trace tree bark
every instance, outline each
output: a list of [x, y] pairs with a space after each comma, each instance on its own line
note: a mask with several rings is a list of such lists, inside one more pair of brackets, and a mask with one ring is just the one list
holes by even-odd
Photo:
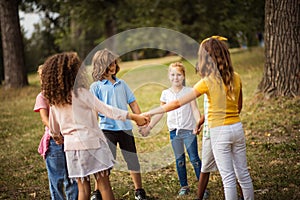
[[299, 0], [265, 0], [265, 7], [265, 64], [263, 78], [259, 85], [259, 89], [267, 98], [281, 96], [286, 96], [293, 97], [300, 96], [300, 22], [300, 5]]
[[1, 28], [3, 53], [4, 75], [4, 82], [5, 88], [19, 88], [28, 85], [27, 75], [26, 72], [24, 60], [24, 53], [23, 42], [20, 27], [19, 17], [18, 10], [18, 4], [17, 0], [0, 0], [0, 14]]

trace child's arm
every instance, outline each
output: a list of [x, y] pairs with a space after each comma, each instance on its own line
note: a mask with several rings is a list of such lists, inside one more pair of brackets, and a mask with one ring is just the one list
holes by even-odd
[[39, 111], [42, 122], [45, 126], [49, 128], [49, 113], [47, 109], [41, 108]]
[[129, 105], [131, 109], [132, 112], [136, 114], [141, 114], [141, 111], [139, 106], [137, 102], [138, 101], [134, 101], [129, 104]]
[[[201, 115], [199, 110], [197, 104], [196, 100], [192, 100], [194, 101], [191, 101], [191, 106], [193, 113], [196, 124], [196, 126], [193, 132], [193, 133], [198, 135], [200, 132], [202, 128], [202, 125], [204, 121], [203, 118], [201, 118]], [[201, 121], [202, 119], [203, 121]]]
[[134, 120], [138, 126], [143, 126], [147, 125], [150, 121], [150, 117], [145, 116], [133, 113], [128, 113], [127, 118], [128, 119]]
[[238, 105], [238, 112], [240, 113], [242, 109], [243, 105], [243, 94], [242, 89], [241, 87], [240, 91]]
[[182, 106], [183, 105], [188, 103], [194, 100], [198, 97], [202, 95], [198, 91], [194, 89], [193, 90], [182, 97], [180, 99], [172, 101], [168, 103], [163, 105], [163, 106], [158, 107], [151, 110], [144, 114], [150, 116], [163, 113], [168, 112], [172, 110], [174, 110]]
[[[146, 137], [144, 136], [148, 136], [152, 128], [161, 120], [164, 115], [164, 113], [160, 113], [162, 114], [158, 114], [153, 117], [152, 118], [148, 126], [139, 128], [139, 132], [142, 136]], [[165, 103], [166, 102], [161, 102], [161, 106], [163, 106]]]

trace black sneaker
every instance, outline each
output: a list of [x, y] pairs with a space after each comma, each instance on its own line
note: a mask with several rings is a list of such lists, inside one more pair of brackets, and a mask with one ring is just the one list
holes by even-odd
[[91, 195], [90, 200], [102, 200], [102, 198], [101, 194], [99, 190], [94, 191]]
[[146, 193], [144, 189], [137, 189], [135, 192], [135, 200], [147, 200], [146, 197]]

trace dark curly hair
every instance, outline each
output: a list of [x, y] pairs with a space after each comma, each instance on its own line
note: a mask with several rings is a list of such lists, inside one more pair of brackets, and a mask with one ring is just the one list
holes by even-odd
[[81, 62], [76, 52], [65, 52], [63, 53], [55, 54], [47, 59], [43, 65], [43, 72], [41, 77], [42, 81], [41, 87], [43, 94], [48, 100], [51, 105], [57, 105], [72, 104], [72, 97], [71, 92], [74, 88], [75, 80], [81, 65]]

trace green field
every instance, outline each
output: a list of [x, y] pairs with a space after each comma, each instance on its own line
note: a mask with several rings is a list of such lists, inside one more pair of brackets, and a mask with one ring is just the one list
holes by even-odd
[[[256, 93], [257, 86], [262, 77], [264, 64], [264, 51], [258, 47], [241, 52], [232, 53], [232, 58], [235, 69], [241, 76], [243, 82], [244, 106], [241, 116], [247, 140], [247, 152], [248, 164], [255, 190], [255, 198], [259, 200], [272, 199], [300, 199], [300, 98], [289, 99], [284, 97], [269, 100], [265, 100]], [[38, 76], [32, 73], [29, 77], [30, 85], [22, 89], [12, 90], [6, 90], [1, 86], [0, 91], [0, 99], [1, 103], [0, 114], [0, 199], [50, 199], [48, 184], [47, 173], [43, 159], [37, 152], [37, 148], [43, 133], [43, 126], [38, 113], [33, 112], [35, 98], [40, 89]], [[179, 188], [173, 156], [169, 146], [169, 137], [164, 119], [148, 137], [144, 138], [136, 134], [136, 142], [143, 169], [142, 175], [144, 187], [151, 199], [176, 199]], [[127, 67], [119, 72], [119, 77], [126, 80], [134, 92], [143, 112], [158, 105], [161, 91], [169, 85], [167, 78], [167, 65], [157, 64], [148, 64], [143, 62], [142, 67], [137, 63], [131, 67]], [[111, 182], [116, 199], [133, 199], [133, 184], [128, 173], [116, 169], [111, 172]], [[210, 200], [217, 200], [224, 199], [222, 183], [218, 172], [212, 174], [209, 182]], [[188, 177], [192, 192], [186, 199], [191, 199], [195, 198], [197, 183], [191, 165], [188, 163]], [[186, 82], [189, 87], [195, 84], [199, 78], [194, 72], [194, 68], [189, 63], [185, 63], [187, 68]], [[201, 96], [198, 100], [199, 108], [203, 112]], [[199, 137], [199, 153], [201, 156], [201, 137]]]

